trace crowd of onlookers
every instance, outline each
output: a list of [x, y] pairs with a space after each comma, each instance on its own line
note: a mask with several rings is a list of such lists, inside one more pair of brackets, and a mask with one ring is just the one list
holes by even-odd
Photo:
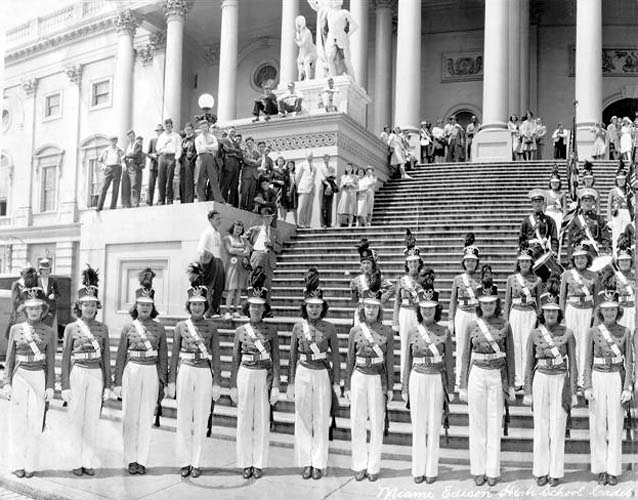
[[590, 129], [595, 136], [594, 149], [592, 156], [595, 159], [604, 159], [608, 158], [614, 160], [622, 159], [626, 162], [638, 160], [638, 116], [635, 117], [633, 121], [628, 117], [619, 118], [613, 115], [610, 121], [606, 128], [602, 122], [597, 123]]

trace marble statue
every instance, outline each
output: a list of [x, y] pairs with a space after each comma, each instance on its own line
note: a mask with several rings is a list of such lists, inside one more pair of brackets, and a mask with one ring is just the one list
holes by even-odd
[[330, 7], [326, 13], [327, 31], [326, 43], [324, 47], [326, 60], [328, 65], [330, 75], [334, 77], [345, 73], [354, 79], [354, 72], [351, 61], [350, 43], [349, 40], [350, 36], [358, 29], [358, 25], [349, 11], [342, 8], [343, 0], [331, 0]]
[[317, 48], [313, 42], [312, 33], [307, 27], [305, 17], [300, 15], [296, 19], [296, 26], [295, 39], [296, 43], [299, 48], [299, 52], [297, 60], [298, 76], [298, 81], [314, 79], [314, 69], [317, 58]]
[[327, 28], [327, 14], [330, 7], [331, 0], [307, 0], [310, 7], [317, 12], [316, 33], [316, 47], [317, 57], [315, 65], [315, 78], [319, 78], [323, 79], [328, 76], [329, 70], [326, 58], [325, 45], [328, 31]]

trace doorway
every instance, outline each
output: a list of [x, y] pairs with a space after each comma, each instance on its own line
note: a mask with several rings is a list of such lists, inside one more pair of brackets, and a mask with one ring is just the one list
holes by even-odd
[[624, 98], [609, 104], [603, 111], [603, 123], [606, 125], [610, 123], [612, 116], [615, 116], [621, 119], [624, 117], [628, 117], [633, 122], [638, 112], [638, 99], [628, 98]]

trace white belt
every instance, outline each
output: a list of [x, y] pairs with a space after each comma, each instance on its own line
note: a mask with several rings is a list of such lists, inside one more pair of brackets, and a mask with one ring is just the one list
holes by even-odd
[[328, 353], [324, 352], [320, 352], [316, 354], [310, 353], [311, 354], [301, 353], [300, 355], [300, 359], [308, 362], [309, 361], [313, 361], [322, 360], [326, 359]]
[[512, 304], [517, 305], [529, 305], [533, 306], [535, 304], [535, 300], [533, 298], [529, 299], [526, 298], [528, 297], [519, 297], [517, 298], [513, 298], [512, 300]]
[[184, 360], [201, 360], [206, 359], [210, 361], [212, 361], [212, 355], [208, 354], [209, 355], [204, 356], [199, 352], [184, 352], [180, 351], [179, 354], [179, 359]]
[[415, 308], [416, 306], [415, 304], [410, 301], [410, 299], [402, 299], [401, 302], [401, 307], [408, 308]]
[[635, 299], [635, 296], [633, 295], [627, 295], [623, 296], [619, 296], [619, 304], [622, 304], [633, 303]]
[[430, 365], [440, 363], [444, 362], [443, 361], [443, 357], [439, 355], [435, 356], [413, 357], [413, 365]]
[[81, 352], [77, 353], [73, 353], [71, 357], [75, 360], [88, 360], [101, 359], [101, 354], [100, 354], [96, 352]]
[[356, 356], [356, 365], [360, 367], [365, 367], [375, 365], [383, 364], [385, 362], [384, 361], [383, 357], [370, 357]]
[[619, 356], [617, 357], [594, 357], [594, 361], [593, 364], [599, 366], [618, 364], [623, 363], [624, 361], [624, 356]]
[[505, 356], [507, 355], [503, 352], [493, 353], [478, 353], [472, 352], [472, 360], [485, 361], [490, 361], [499, 359], [507, 357]]
[[563, 366], [566, 362], [566, 357], [561, 357], [559, 361], [555, 358], [541, 358], [537, 360], [537, 365], [540, 367], [550, 367]]
[[45, 354], [40, 353], [42, 354], [22, 355], [16, 355], [15, 358], [17, 362], [22, 362], [20, 363], [29, 362], [33, 362], [42, 361], [46, 359], [46, 358]]
[[128, 354], [130, 358], [138, 358], [140, 359], [157, 357], [158, 355], [158, 351], [154, 349], [153, 349], [146, 351], [134, 350], [130, 350], [129, 349]]
[[458, 299], [458, 303], [463, 306], [474, 306], [478, 305], [478, 301], [476, 298], [460, 297]]
[[589, 305], [593, 305], [592, 299], [588, 298], [584, 296], [568, 296], [567, 301], [569, 303], [578, 304]]
[[268, 352], [261, 354], [263, 353], [255, 352], [257, 353], [249, 354], [242, 354], [242, 362], [254, 362], [270, 360], [271, 358], [269, 353]]

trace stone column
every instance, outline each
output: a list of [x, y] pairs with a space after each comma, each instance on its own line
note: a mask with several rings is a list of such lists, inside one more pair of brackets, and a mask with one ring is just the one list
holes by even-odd
[[117, 15], [114, 20], [117, 36], [117, 47], [114, 88], [115, 130], [110, 132], [118, 136], [120, 147], [125, 147], [127, 130], [131, 128], [132, 122], [132, 102], [133, 82], [134, 52], [133, 41], [137, 24], [136, 20], [131, 10], [126, 10]]
[[394, 124], [399, 127], [414, 131], [419, 130], [421, 95], [421, 0], [398, 0], [398, 16], [396, 70]]
[[238, 16], [239, 4], [238, 0], [221, 0], [221, 23], [219, 73], [218, 96], [218, 121], [222, 123], [236, 119], [237, 74], [238, 42]]
[[[26, 138], [24, 142], [24, 160], [27, 167], [23, 175], [18, 167], [14, 169], [14, 181], [12, 192], [12, 196], [16, 197], [12, 201], [12, 205], [17, 208], [14, 218], [14, 225], [19, 226], [31, 226], [33, 213], [32, 206], [34, 189], [38, 189], [34, 185], [34, 158], [35, 124], [38, 78], [26, 78], [21, 81], [21, 86], [25, 95], [24, 104], [24, 126]], [[18, 257], [12, 256], [13, 262]], [[18, 186], [23, 186], [21, 190]]]
[[354, 71], [354, 79], [364, 90], [367, 86], [368, 64], [368, 21], [369, 15], [368, 0], [350, 0], [350, 12], [359, 26], [352, 36], [350, 42], [352, 57], [352, 63]]
[[472, 157], [477, 161], [511, 161], [511, 138], [507, 129], [506, 124], [509, 101], [508, 84], [508, 6], [509, 0], [485, 0], [484, 46], [483, 110], [483, 123], [473, 142], [473, 148]]
[[[529, 0], [520, 0], [520, 54], [519, 58], [520, 74], [520, 104], [519, 108], [522, 113], [530, 108], [530, 54], [530, 11]], [[535, 109], [534, 112], [536, 113], [539, 111]]]
[[297, 61], [298, 49], [295, 40], [295, 35], [296, 29], [295, 24], [295, 20], [299, 13], [299, 0], [281, 0], [282, 8], [281, 40], [280, 57], [280, 70], [279, 87], [283, 89], [289, 82], [298, 80], [297, 66], [296, 59]]
[[374, 79], [374, 92], [373, 107], [374, 115], [372, 133], [378, 135], [382, 130], [384, 126], [390, 123], [392, 114], [391, 90], [392, 86], [392, 12], [396, 0], [376, 0], [375, 58]]
[[166, 51], [164, 81], [164, 97], [163, 114], [164, 118], [171, 118], [177, 131], [181, 126], [182, 71], [183, 59], [183, 38], [184, 20], [190, 6], [186, 0], [166, 0], [163, 10], [166, 18], [167, 27], [166, 36]]
[[508, 4], [508, 38], [509, 42], [506, 51], [508, 48], [508, 77], [509, 83], [508, 88], [509, 94], [507, 115], [514, 114], [520, 117], [524, 110], [520, 109], [520, 48], [521, 44], [520, 23], [520, 2], [516, 0]]
[[79, 145], [81, 140], [81, 121], [80, 117], [82, 112], [81, 87], [82, 65], [76, 64], [65, 68], [65, 72], [69, 80], [69, 84], [67, 88], [67, 92], [74, 119], [74, 126], [75, 130], [68, 130], [72, 137], [71, 142], [74, 146], [71, 153], [73, 157], [72, 161], [67, 165], [62, 176], [61, 185], [68, 187], [60, 193], [60, 213], [59, 215], [61, 222], [72, 223], [78, 221], [78, 193], [83, 191], [80, 187], [80, 168], [81, 157]]
[[578, 102], [576, 110], [576, 118], [577, 126], [576, 135], [580, 158], [590, 158], [595, 135], [589, 131], [591, 126], [602, 118], [602, 0], [578, 0], [576, 16], [576, 49], [575, 72], [575, 97]]

